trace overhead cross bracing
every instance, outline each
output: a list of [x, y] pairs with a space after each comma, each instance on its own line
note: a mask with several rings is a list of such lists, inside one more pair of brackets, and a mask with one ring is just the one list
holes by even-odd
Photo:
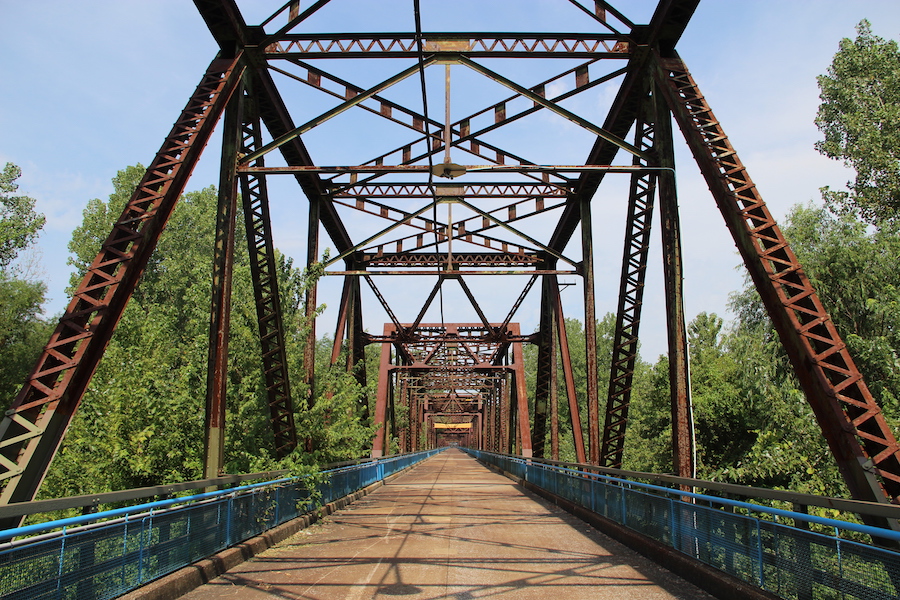
[[[26, 383], [0, 426], [0, 478], [6, 481], [2, 502], [32, 499], [192, 169], [220, 119], [223, 132], [219, 209], [207, 400], [206, 471], [221, 470], [231, 262], [239, 201], [245, 215], [275, 445], [283, 453], [302, 450], [291, 417], [315, 399], [292, 397], [291, 389], [313, 389], [315, 335], [324, 331], [321, 321], [310, 330], [304, 361], [305, 386], [289, 385], [276, 277], [271, 277], [275, 244], [269, 206], [288, 201], [308, 218], [308, 229], [291, 242], [305, 248], [304, 262], [325, 274], [307, 296], [306, 315], [314, 317], [318, 300], [333, 292], [336, 321], [332, 361], [343, 361], [361, 379], [368, 345], [381, 350], [373, 454], [389, 451], [393, 440], [405, 450], [436, 443], [451, 431], [484, 448], [540, 455], [558, 448], [560, 402], [568, 403], [578, 461], [615, 466], [622, 460], [655, 210], [661, 241], [676, 471], [692, 474], [691, 428], [678, 204], [675, 183], [673, 116], [688, 143], [770, 314], [850, 488], [859, 499], [882, 500], [900, 497], [900, 448], [817, 297], [690, 72], [674, 50], [699, 0], [662, 0], [652, 11], [600, 0], [560, 0], [552, 19], [536, 21], [516, 2], [516, 31], [498, 31], [512, 22], [503, 15], [424, 0], [371, 3], [331, 0], [273, 5], [269, 14], [248, 24], [234, 0], [194, 0], [220, 49], [85, 277]], [[609, 217], [612, 203], [627, 206], [620, 280], [602, 284], [619, 289], [615, 345], [609, 390], [598, 389], [595, 263], [594, 224]], [[573, 315], [585, 321], [585, 348], [571, 348], [566, 337], [565, 318], [576, 290], [561, 299], [561, 284], [576, 282], [582, 299]], [[534, 392], [524, 378], [524, 346], [537, 346]], [[570, 353], [586, 356], [586, 390], [576, 389]], [[285, 179], [298, 184], [305, 202], [280, 197]], [[342, 32], [349, 21], [373, 29]], [[627, 191], [608, 185], [615, 177], [628, 182]]]

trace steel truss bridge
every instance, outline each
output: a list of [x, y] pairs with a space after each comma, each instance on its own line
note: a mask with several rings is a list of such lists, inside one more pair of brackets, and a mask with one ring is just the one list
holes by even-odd
[[[900, 448], [821, 302], [676, 47], [699, 0], [661, 0], [648, 22], [639, 23], [605, 0], [558, 0], [572, 15], [572, 32], [431, 31], [423, 28], [416, 0], [404, 20], [416, 26], [401, 32], [325, 33], [331, 1], [286, 2], [259, 25], [248, 25], [234, 0], [194, 0], [219, 49], [84, 277], [27, 380], [0, 424], [0, 504], [32, 501], [148, 261], [215, 126], [223, 131], [214, 265], [206, 419], [206, 478], [222, 471], [232, 262], [238, 213], [244, 213], [275, 449], [281, 456], [299, 448], [293, 415], [314, 399], [291, 396], [276, 268], [269, 189], [273, 178], [291, 179], [301, 188], [308, 216], [306, 264], [343, 283], [331, 360], [364, 379], [367, 346], [380, 349], [372, 457], [387, 454], [394, 438], [404, 453], [453, 443], [528, 457], [558, 457], [561, 413], [570, 415], [578, 463], [621, 467], [633, 381], [654, 212], [662, 242], [675, 475], [692, 474], [691, 429], [678, 202], [675, 181], [673, 119], [698, 165], [785, 348], [847, 485], [857, 500], [896, 503], [900, 494]], [[615, 331], [608, 390], [598, 389], [595, 302], [594, 199], [610, 173], [629, 179]], [[586, 136], [579, 164], [550, 155], [520, 133], [547, 135], [546, 122], [567, 123]], [[583, 294], [585, 348], [571, 348], [566, 336], [559, 277], [576, 277]], [[329, 130], [345, 162], [322, 165], [307, 148], [307, 139], [358, 112], [369, 120]], [[614, 97], [602, 122], [580, 116], [568, 101], [608, 89]], [[427, 101], [426, 76], [442, 78], [445, 114], [435, 114]], [[538, 347], [533, 399], [525, 381], [524, 344]], [[304, 359], [306, 385], [312, 390], [316, 327], [310, 328]], [[469, 322], [444, 322], [445, 297], [469, 310]], [[586, 390], [576, 390], [571, 353], [585, 354]], [[473, 283], [488, 278], [514, 300], [498, 311], [495, 294]], [[536, 332], [521, 331], [524, 309], [540, 315]], [[313, 286], [306, 297], [306, 315], [314, 320], [318, 292]], [[896, 520], [868, 517], [870, 524], [896, 527]], [[578, 394], [587, 405], [586, 423], [580, 422]], [[366, 323], [373, 304], [386, 317]], [[318, 100], [298, 103], [298, 90]]]

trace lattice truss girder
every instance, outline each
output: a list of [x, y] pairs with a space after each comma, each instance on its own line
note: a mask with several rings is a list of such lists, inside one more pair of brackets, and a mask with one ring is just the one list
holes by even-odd
[[[421, 31], [419, 12], [412, 33], [317, 34], [337, 0], [286, 3], [259, 26], [247, 26], [234, 0], [194, 0], [221, 49], [78, 290], [27, 383], [0, 426], [0, 477], [7, 479], [5, 502], [32, 498], [163, 227], [218, 118], [243, 78], [244, 107], [236, 165], [224, 165], [239, 178], [250, 247], [268, 399], [277, 446], [284, 453], [296, 445], [279, 303], [268, 193], [271, 177], [293, 176], [310, 202], [306, 262], [317, 262], [320, 246], [336, 249], [324, 264], [326, 276], [345, 278], [331, 362], [346, 348], [346, 364], [362, 380], [366, 344], [381, 346], [375, 420], [381, 427], [372, 447], [375, 455], [386, 451], [389, 433], [408, 451], [453, 434], [489, 450], [542, 454], [549, 419], [552, 453], [558, 449], [558, 390], [566, 391], [577, 459], [617, 464], [621, 459], [641, 311], [655, 184], [666, 181], [658, 149], [672, 145], [663, 102], [674, 114], [695, 155], [792, 358], [853, 494], [869, 499], [900, 494], [899, 448], [826, 313], [697, 87], [673, 51], [699, 0], [665, 0], [643, 25], [604, 0], [559, 0], [561, 14], [568, 9], [573, 30], [505, 33]], [[557, 275], [575, 276], [585, 285], [585, 316], [594, 314], [590, 201], [608, 172], [632, 174], [606, 426], [601, 441], [595, 369], [588, 369], [588, 445], [584, 440], [570, 352], [586, 352], [589, 365], [597, 363], [590, 322], [587, 348], [569, 348]], [[519, 144], [517, 134], [553, 134], [563, 122], [571, 126], [571, 147], [585, 141], [585, 160], [575, 166], [554, 158], [545, 144]], [[598, 125], [572, 108], [608, 86], [619, 86], [604, 123]], [[505, 276], [512, 306], [506, 310], [472, 281], [483, 275]], [[535, 401], [529, 405], [522, 347], [528, 342], [539, 345]], [[523, 335], [519, 328], [521, 306], [540, 301], [538, 331]], [[468, 314], [464, 323], [433, 322], [446, 297]], [[340, 148], [343, 164], [316, 165], [306, 143], [324, 153]], [[314, 327], [304, 356], [307, 389], [312, 389]], [[363, 316], [379, 306], [387, 323], [379, 336]], [[483, 83], [483, 90], [454, 88], [458, 76]], [[495, 59], [509, 59], [535, 66], [507, 71]], [[316, 287], [307, 296], [307, 314], [314, 314]], [[418, 284], [393, 283], [399, 276], [420, 277]], [[680, 281], [666, 301], [680, 304]], [[569, 242], [580, 227], [581, 247]], [[442, 87], [422, 74], [441, 76]], [[331, 241], [319, 243], [320, 227]]]
[[785, 348], [853, 496], [872, 501], [897, 500], [900, 495], [900, 447], [822, 303], [722, 128], [684, 63], [676, 56], [660, 59], [656, 76], [732, 234]]

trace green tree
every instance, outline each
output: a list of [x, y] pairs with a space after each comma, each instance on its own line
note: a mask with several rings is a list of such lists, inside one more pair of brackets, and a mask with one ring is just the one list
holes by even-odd
[[849, 191], [822, 189], [826, 203], [835, 209], [857, 211], [870, 223], [896, 219], [900, 213], [900, 51], [895, 40], [887, 41], [872, 34], [870, 23], [864, 19], [857, 26], [857, 39], [844, 38], [826, 74], [818, 77], [821, 102], [816, 120], [817, 125], [824, 135], [824, 140], [816, 143], [817, 150], [828, 157], [840, 160], [856, 171], [856, 179], [848, 184]]
[[[42, 488], [42, 497], [56, 497], [198, 479], [202, 471], [204, 412], [208, 354], [212, 264], [217, 192], [213, 187], [185, 194], [176, 208], [87, 390], [81, 407]], [[239, 226], [234, 265], [227, 398], [225, 471], [242, 473], [357, 457], [364, 442], [371, 438], [369, 431], [347, 408], [357, 401], [359, 390], [342, 379], [331, 387], [337, 392], [328, 398], [318, 391], [316, 409], [307, 411], [302, 383], [302, 358], [306, 323], [301, 304], [309, 279], [285, 256], [275, 253], [299, 438], [315, 440], [316, 453], [306, 453], [303, 447], [281, 462], [274, 456], [246, 239]], [[140, 166], [120, 170], [108, 201], [91, 200], [70, 245], [73, 265], [80, 270], [88, 266], [144, 171]], [[82, 277], [79, 273], [72, 278], [73, 285]]]
[[0, 268], [5, 268], [17, 257], [19, 252], [34, 241], [45, 222], [44, 215], [34, 212], [35, 200], [27, 196], [19, 196], [11, 195], [19, 188], [15, 181], [21, 176], [21, 168], [11, 163], [7, 163], [0, 173]]
[[824, 208], [796, 205], [788, 215], [784, 232], [805, 269], [874, 396], [891, 420], [900, 423], [900, 291], [900, 223], [883, 223], [881, 228], [873, 229], [849, 214], [834, 215]]
[[45, 301], [46, 287], [44, 283], [33, 279], [14, 263], [20, 252], [34, 242], [45, 222], [44, 216], [34, 211], [35, 201], [32, 197], [13, 195], [19, 187], [15, 182], [21, 175], [21, 170], [14, 164], [8, 162], [0, 174], [0, 393], [7, 403], [15, 396], [49, 336], [51, 326], [42, 318], [41, 308]]
[[623, 456], [623, 465], [624, 469], [655, 473], [672, 473], [671, 415], [669, 385], [669, 364], [667, 355], [660, 355], [656, 363], [651, 365], [639, 360], [635, 380], [629, 412], [629, 420]]
[[45, 301], [46, 285], [42, 282], [19, 278], [5, 269], [0, 269], [0, 350], [0, 395], [7, 406], [18, 392], [52, 331], [52, 326], [41, 317], [41, 308]]
[[723, 466], [736, 463], [754, 442], [756, 436], [754, 432], [759, 426], [760, 411], [755, 399], [747, 394], [742, 381], [744, 374], [740, 366], [739, 354], [734, 352], [733, 341], [723, 329], [724, 321], [714, 313], [710, 314], [702, 312], [688, 324], [688, 335], [690, 346], [690, 370], [698, 464], [698, 473], [701, 477], [712, 476]]
[[704, 477], [746, 485], [784, 489], [829, 496], [846, 496], [847, 492], [812, 410], [799, 387], [785, 352], [754, 287], [748, 283], [744, 290], [732, 296], [731, 307], [737, 317], [732, 329], [724, 339], [726, 350], [733, 358], [737, 367], [735, 377], [736, 401], [748, 406], [746, 421], [739, 423], [734, 435], [746, 435], [742, 452], [719, 464], [705, 464]]

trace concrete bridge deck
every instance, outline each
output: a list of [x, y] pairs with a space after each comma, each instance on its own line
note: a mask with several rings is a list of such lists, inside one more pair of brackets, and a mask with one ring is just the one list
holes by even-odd
[[707, 599], [711, 596], [614, 541], [564, 511], [529, 494], [507, 478], [493, 472], [459, 450], [451, 449], [427, 460], [339, 512], [183, 597], [188, 600], [239, 599], [341, 599], [393, 598], [467, 600], [479, 598], [552, 599], [660, 599], [664, 598]]

